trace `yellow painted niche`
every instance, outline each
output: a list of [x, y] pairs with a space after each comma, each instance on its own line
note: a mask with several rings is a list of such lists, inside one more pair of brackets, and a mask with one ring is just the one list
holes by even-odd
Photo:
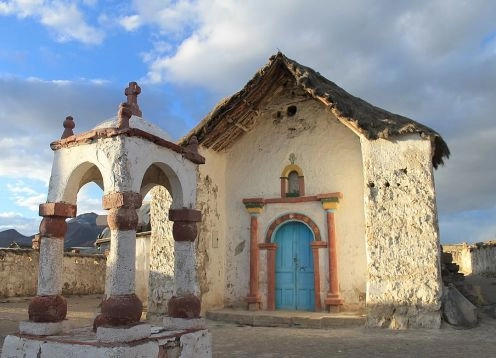
[[287, 165], [283, 170], [281, 176], [281, 178], [287, 178], [291, 172], [295, 172], [301, 177], [303, 176], [303, 172], [301, 168], [298, 165], [294, 164], [289, 164], [291, 165]]

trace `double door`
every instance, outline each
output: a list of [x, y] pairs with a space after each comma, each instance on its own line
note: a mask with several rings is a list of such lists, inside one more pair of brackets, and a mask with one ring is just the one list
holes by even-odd
[[313, 234], [307, 226], [300, 222], [288, 222], [278, 229], [275, 236], [274, 241], [277, 245], [276, 258], [275, 279], [276, 281], [275, 294], [276, 309], [314, 311], [314, 273], [312, 252], [310, 244], [313, 240]]

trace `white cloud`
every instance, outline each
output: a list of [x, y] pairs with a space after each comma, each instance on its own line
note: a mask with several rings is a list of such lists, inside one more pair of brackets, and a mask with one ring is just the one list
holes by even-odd
[[7, 184], [7, 188], [10, 193], [10, 198], [18, 207], [26, 208], [31, 211], [37, 212], [40, 204], [46, 201], [47, 193], [42, 193], [36, 192], [33, 188], [28, 186], [22, 181], [17, 182], [12, 184]]
[[50, 150], [39, 149], [34, 147], [32, 138], [28, 137], [15, 138], [13, 137], [0, 138], [0, 153], [3, 153], [0, 157], [0, 176], [4, 176], [14, 178], [25, 178], [37, 180], [48, 183], [51, 167], [51, 163]]
[[141, 21], [140, 16], [136, 15], [131, 15], [133, 16], [126, 16], [122, 17], [119, 21], [119, 24], [123, 27], [128, 31], [133, 31], [137, 30], [140, 26], [141, 25]]
[[162, 0], [134, 0], [133, 7], [136, 13], [128, 17], [138, 19], [142, 23], [147, 23], [158, 27], [160, 31], [164, 34], [180, 36], [186, 33], [193, 28], [196, 27], [199, 20], [198, 13], [201, 8], [200, 3], [207, 4], [203, 1], [178, 0], [180, 1]]
[[78, 215], [84, 213], [93, 212], [102, 215], [106, 215], [107, 211], [102, 208], [102, 200], [103, 192], [97, 185], [93, 183], [89, 183], [82, 187], [78, 193], [77, 198], [77, 209]]
[[2, 231], [10, 229], [14, 229], [26, 236], [33, 235], [39, 231], [39, 225], [42, 218], [26, 217], [19, 213], [13, 212], [0, 212], [0, 231]]
[[15, 15], [21, 18], [32, 17], [53, 32], [58, 41], [62, 42], [73, 41], [79, 41], [86, 44], [92, 45], [101, 43], [105, 36], [103, 31], [86, 23], [83, 12], [77, 6], [75, 2], [69, 1], [60, 1], [13, 0], [0, 2], [0, 14], [7, 15]]

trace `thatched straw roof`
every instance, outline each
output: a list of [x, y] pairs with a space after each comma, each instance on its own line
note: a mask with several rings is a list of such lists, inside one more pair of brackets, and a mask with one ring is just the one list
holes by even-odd
[[447, 145], [440, 135], [432, 129], [404, 116], [397, 115], [372, 105], [365, 101], [350, 94], [309, 67], [303, 66], [285, 56], [280, 52], [270, 58], [269, 63], [259, 70], [243, 89], [221, 102], [193, 129], [185, 137], [180, 140], [180, 144], [185, 145], [192, 136], [196, 136], [201, 145], [219, 151], [226, 149], [241, 135], [250, 129], [253, 117], [258, 116], [258, 111], [263, 100], [277, 89], [284, 86], [290, 81], [309, 96], [319, 101], [331, 111], [339, 121], [354, 131], [371, 140], [381, 138], [385, 139], [415, 133], [431, 139], [434, 146], [434, 155], [432, 161], [435, 168], [440, 164], [444, 164], [443, 159], [449, 157], [450, 153]]

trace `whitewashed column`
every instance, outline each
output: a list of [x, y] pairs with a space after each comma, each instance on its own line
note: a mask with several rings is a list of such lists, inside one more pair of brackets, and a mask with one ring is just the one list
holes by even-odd
[[201, 213], [199, 210], [183, 208], [184, 209], [171, 209], [169, 212], [169, 219], [174, 222], [173, 227], [175, 265], [174, 273], [175, 277], [174, 296], [169, 300], [168, 307], [168, 316], [176, 318], [200, 318], [201, 302], [199, 296], [199, 288], [196, 273], [196, 254], [195, 241], [197, 234], [197, 222], [201, 221]]
[[[67, 225], [65, 221], [67, 218], [76, 216], [76, 205], [58, 202], [56, 203], [47, 203], [39, 205], [39, 215], [43, 217], [40, 226], [40, 251], [38, 276], [37, 295], [31, 299], [28, 311], [30, 321], [40, 323], [51, 323], [60, 322], [65, 319], [67, 312], [67, 304], [65, 298], [61, 295], [63, 283], [63, 263], [64, 241], [65, 234], [67, 230]], [[37, 328], [41, 335], [45, 332], [43, 329]]]
[[137, 208], [141, 207], [142, 197], [139, 193], [129, 192], [118, 192], [103, 196], [103, 208], [109, 210], [107, 218], [109, 227], [111, 231], [111, 243], [110, 252], [107, 260], [105, 298], [101, 305], [101, 314], [95, 319], [94, 328], [104, 325], [117, 326], [122, 326], [140, 322], [143, 307], [142, 303], [135, 293], [135, 267], [136, 245], [136, 230], [138, 223]]

